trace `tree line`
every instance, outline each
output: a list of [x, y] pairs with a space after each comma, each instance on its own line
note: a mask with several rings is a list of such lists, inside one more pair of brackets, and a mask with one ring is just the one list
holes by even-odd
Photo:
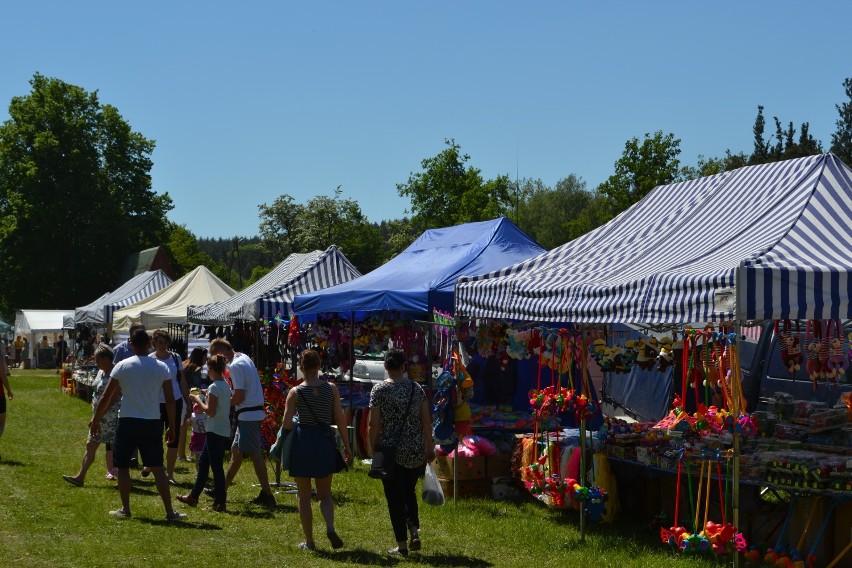
[[[593, 189], [581, 177], [570, 173], [551, 186], [536, 178], [511, 179], [506, 174], [487, 180], [455, 140], [448, 138], [442, 151], [421, 161], [420, 169], [395, 186], [397, 193], [411, 203], [403, 218], [369, 222], [356, 201], [345, 197], [340, 186], [303, 204], [286, 193], [258, 207], [258, 235], [211, 239], [197, 238], [186, 227], [167, 220], [173, 205], [171, 195], [154, 191], [150, 175], [154, 142], [135, 132], [114, 106], [101, 103], [97, 93], [36, 73], [30, 82], [31, 93], [11, 99], [8, 119], [0, 127], [0, 315], [10, 316], [17, 307], [64, 308], [88, 304], [94, 295], [117, 287], [125, 258], [132, 252], [166, 244], [178, 277], [202, 264], [237, 290], [257, 280], [291, 253], [322, 250], [335, 243], [362, 273], [371, 271], [406, 248], [423, 230], [507, 216], [546, 249], [557, 247], [607, 222], [642, 198], [654, 187], [746, 166], [823, 153], [823, 144], [812, 137], [807, 121], [797, 127], [774, 116], [768, 133], [764, 106], [758, 106], [753, 128], [753, 151], [699, 157], [695, 165], [680, 164], [680, 141], [673, 133], [655, 132], [627, 140], [610, 177]], [[835, 106], [839, 116], [828, 148], [847, 164], [852, 164], [852, 77], [843, 80], [844, 100]]]

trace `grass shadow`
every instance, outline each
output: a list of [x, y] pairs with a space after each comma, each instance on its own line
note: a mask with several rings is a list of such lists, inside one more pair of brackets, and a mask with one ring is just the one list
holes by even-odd
[[137, 518], [138, 521], [142, 523], [157, 526], [167, 526], [171, 528], [184, 529], [204, 530], [209, 531], [219, 531], [223, 530], [221, 526], [210, 523], [197, 523], [186, 520], [175, 521], [171, 521], [163, 519], [141, 518]]
[[18, 461], [12, 460], [6, 460], [0, 459], [0, 464], [5, 465], [16, 467], [26, 466], [27, 464]]
[[353, 549], [334, 552], [323, 550], [315, 550], [312, 555], [328, 560], [342, 563], [350, 565], [354, 564], [376, 566], [394, 566], [399, 563], [401, 559], [389, 557], [385, 554], [376, 553], [375, 551], [363, 549]]
[[464, 567], [471, 568], [485, 568], [494, 566], [494, 564], [485, 560], [457, 554], [436, 554], [408, 555], [412, 559], [419, 559], [420, 563], [424, 563], [430, 566]]
[[240, 511], [233, 511], [237, 516], [254, 519], [271, 519], [276, 518], [271, 510], [263, 510], [261, 511], [248, 509], [244, 509]]

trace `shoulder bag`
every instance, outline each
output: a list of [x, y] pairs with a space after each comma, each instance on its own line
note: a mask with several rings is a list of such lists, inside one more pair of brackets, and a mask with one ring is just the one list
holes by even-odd
[[395, 472], [396, 445], [409, 412], [413, 398], [414, 386], [412, 382], [407, 406], [396, 432], [393, 445], [385, 445], [379, 444], [374, 448], [371, 465], [370, 469], [368, 473], [369, 477], [376, 479], [391, 479]]

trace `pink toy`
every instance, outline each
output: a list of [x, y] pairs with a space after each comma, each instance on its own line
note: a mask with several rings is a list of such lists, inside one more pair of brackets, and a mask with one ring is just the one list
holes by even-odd
[[472, 435], [468, 436], [465, 436], [462, 440], [463, 445], [473, 450], [476, 453], [473, 455], [480, 455], [487, 456], [494, 455], [498, 453], [496, 446], [489, 439], [479, 436]]

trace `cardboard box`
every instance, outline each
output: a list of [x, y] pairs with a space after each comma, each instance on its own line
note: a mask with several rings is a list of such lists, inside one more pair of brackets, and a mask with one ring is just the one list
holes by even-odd
[[484, 456], [466, 457], [453, 458], [444, 456], [438, 456], [434, 464], [435, 469], [439, 479], [452, 480], [455, 473], [457, 479], [462, 480], [474, 480], [485, 479], [486, 462]]
[[637, 462], [647, 465], [656, 465], [656, 458], [652, 452], [652, 448], [648, 447], [637, 447], [636, 450]]
[[454, 483], [458, 486], [458, 499], [469, 498], [483, 498], [491, 496], [491, 484], [487, 479], [480, 479], [458, 480], [454, 481], [450, 479], [441, 479], [439, 480], [446, 499], [453, 499]]
[[497, 454], [486, 457], [486, 470], [485, 477], [490, 478], [499, 478], [512, 477], [511, 464], [512, 455], [508, 454]]

